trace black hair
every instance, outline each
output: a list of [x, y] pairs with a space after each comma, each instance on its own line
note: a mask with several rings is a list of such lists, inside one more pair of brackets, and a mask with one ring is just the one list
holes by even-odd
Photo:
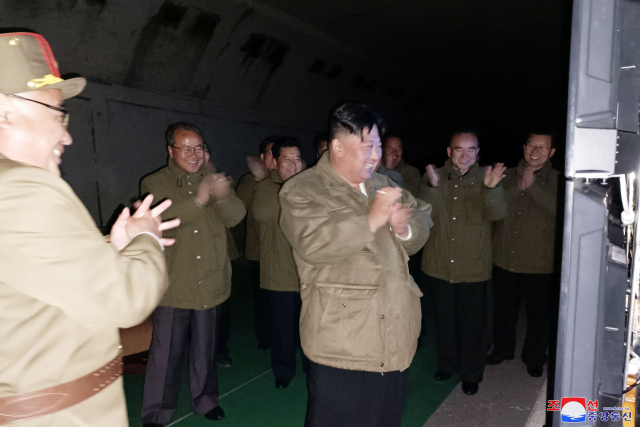
[[179, 122], [170, 124], [167, 128], [165, 132], [165, 138], [167, 146], [175, 146], [175, 130], [182, 129], [196, 133], [203, 141], [204, 145], [204, 139], [202, 133], [199, 128], [195, 125], [191, 123], [185, 122]]
[[321, 142], [326, 141], [328, 145], [330, 140], [329, 138], [329, 134], [325, 132], [326, 133], [321, 133], [315, 136], [313, 143], [314, 150], [316, 154], [319, 149], [320, 145]]
[[449, 137], [449, 146], [451, 146], [452, 141], [453, 143], [453, 138], [457, 135], [468, 133], [474, 136], [478, 143], [478, 147], [480, 144], [480, 133], [475, 129], [471, 127], [467, 127], [465, 126], [466, 127], [462, 127], [456, 128], [450, 132]]
[[277, 139], [274, 143], [271, 149], [272, 153], [274, 159], [278, 159], [281, 153], [281, 149], [289, 147], [296, 147], [299, 151], [302, 158], [302, 145], [297, 138], [286, 136], [284, 136]]
[[265, 154], [267, 150], [267, 146], [271, 143], [275, 143], [275, 141], [280, 137], [273, 135], [271, 135], [263, 140], [260, 144], [259, 147], [260, 155]]
[[383, 147], [390, 138], [397, 138], [401, 143], [402, 146], [402, 139], [398, 134], [392, 133], [386, 134], [382, 141], [382, 145]]
[[349, 102], [344, 102], [334, 109], [331, 113], [330, 117], [329, 140], [329, 146], [338, 133], [343, 133], [361, 136], [365, 128], [371, 131], [374, 125], [377, 126], [380, 137], [384, 137], [385, 127], [383, 120], [377, 112], [371, 109], [364, 104]]
[[555, 148], [555, 144], [556, 136], [553, 130], [545, 128], [535, 128], [527, 134], [527, 137], [524, 145], [527, 146], [532, 136], [537, 135], [543, 135], [550, 136], [551, 138], [551, 149]]

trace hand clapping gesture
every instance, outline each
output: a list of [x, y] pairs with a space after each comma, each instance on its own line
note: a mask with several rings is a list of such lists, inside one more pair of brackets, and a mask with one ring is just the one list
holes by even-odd
[[485, 168], [485, 174], [484, 185], [489, 188], [495, 188], [502, 179], [507, 176], [503, 173], [507, 170], [503, 163], [497, 163], [494, 167], [489, 166]]
[[427, 168], [427, 177], [429, 186], [433, 187], [437, 187], [438, 185], [439, 178], [436, 172], [435, 173], [435, 169], [434, 165], [428, 165]]
[[118, 217], [111, 230], [110, 241], [118, 250], [124, 249], [131, 241], [135, 236], [143, 232], [149, 232], [157, 236], [164, 246], [169, 246], [175, 243], [175, 239], [162, 238], [162, 231], [177, 227], [180, 223], [180, 219], [175, 219], [163, 222], [160, 215], [163, 212], [171, 205], [172, 201], [167, 199], [154, 208], [150, 209], [151, 204], [153, 201], [153, 195], [148, 195], [142, 202], [138, 201], [133, 205], [136, 209], [132, 216], [129, 208], [125, 207]]

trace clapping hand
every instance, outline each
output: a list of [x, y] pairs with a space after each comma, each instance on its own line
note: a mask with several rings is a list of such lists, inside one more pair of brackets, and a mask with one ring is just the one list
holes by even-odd
[[265, 178], [269, 175], [269, 170], [262, 161], [258, 157], [248, 156], [247, 161], [248, 166], [256, 181], [259, 181]]
[[153, 201], [153, 195], [149, 195], [142, 201], [138, 201], [133, 205], [136, 209], [132, 216], [129, 209], [126, 206], [118, 217], [111, 230], [110, 239], [111, 243], [119, 250], [124, 249], [131, 241], [134, 237], [143, 232], [148, 232], [156, 235], [164, 246], [169, 246], [175, 243], [175, 239], [162, 238], [162, 231], [177, 227], [180, 223], [180, 219], [175, 219], [163, 222], [160, 215], [172, 204], [171, 200], [167, 199], [154, 208], [150, 209], [151, 204]]
[[485, 170], [485, 174], [484, 185], [489, 188], [495, 188], [506, 175], [503, 173], [507, 170], [503, 163], [497, 163], [494, 167], [488, 166]]
[[379, 228], [385, 225], [389, 222], [392, 213], [394, 213], [397, 209], [396, 202], [401, 196], [402, 190], [394, 187], [384, 187], [376, 192], [376, 195], [373, 203], [370, 208], [369, 215], [370, 230], [375, 233]]
[[439, 182], [439, 178], [436, 172], [435, 173], [435, 169], [434, 165], [428, 165], [427, 168], [427, 177], [429, 186], [433, 187], [437, 187]]
[[393, 211], [390, 216], [389, 223], [392, 228], [393, 232], [402, 238], [406, 238], [409, 232], [409, 228], [408, 223], [411, 218], [413, 214], [413, 209], [408, 204], [394, 203]]
[[519, 188], [524, 191], [525, 190], [533, 184], [534, 180], [534, 172], [533, 168], [529, 167], [527, 167], [522, 178], [519, 182]]

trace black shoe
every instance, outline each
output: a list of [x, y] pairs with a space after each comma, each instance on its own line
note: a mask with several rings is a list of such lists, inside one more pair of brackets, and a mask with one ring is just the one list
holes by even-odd
[[497, 365], [502, 363], [503, 361], [508, 360], [512, 360], [513, 358], [514, 357], [509, 358], [505, 358], [493, 352], [487, 357], [486, 361], [486, 365]]
[[276, 379], [275, 382], [275, 387], [279, 389], [283, 389], [288, 387], [290, 383], [290, 380], [278, 379]]
[[225, 414], [223, 410], [220, 406], [214, 408], [205, 414], [203, 415], [206, 419], [214, 421], [218, 421], [225, 418]]
[[461, 387], [463, 392], [468, 395], [475, 395], [478, 391], [479, 387], [478, 383], [463, 381]]
[[232, 361], [230, 357], [228, 356], [222, 356], [217, 358], [217, 364], [222, 367], [230, 367], [232, 363]]
[[543, 367], [527, 366], [527, 372], [531, 377], [535, 377], [536, 378], [541, 377], [543, 373]]
[[145, 423], [144, 422], [143, 427], [165, 427], [161, 424], [153, 423]]
[[442, 370], [438, 370], [434, 375], [434, 379], [435, 379], [438, 381], [444, 381], [449, 379], [453, 375], [449, 372], [443, 371]]

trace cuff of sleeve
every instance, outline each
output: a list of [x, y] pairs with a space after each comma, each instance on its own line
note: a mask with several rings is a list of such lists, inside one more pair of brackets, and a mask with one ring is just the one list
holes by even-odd
[[400, 235], [396, 234], [396, 237], [401, 240], [403, 241], [407, 241], [411, 239], [412, 237], [412, 231], [410, 226], [408, 226], [409, 231], [408, 236], [404, 238], [399, 236]]
[[147, 231], [139, 233], [134, 237], [134, 238], [138, 236], [138, 235], [145, 234], [152, 236], [158, 243], [162, 250], [163, 252], [164, 250], [164, 245], [162, 244], [160, 239], [154, 234], [150, 232], [145, 232]]

